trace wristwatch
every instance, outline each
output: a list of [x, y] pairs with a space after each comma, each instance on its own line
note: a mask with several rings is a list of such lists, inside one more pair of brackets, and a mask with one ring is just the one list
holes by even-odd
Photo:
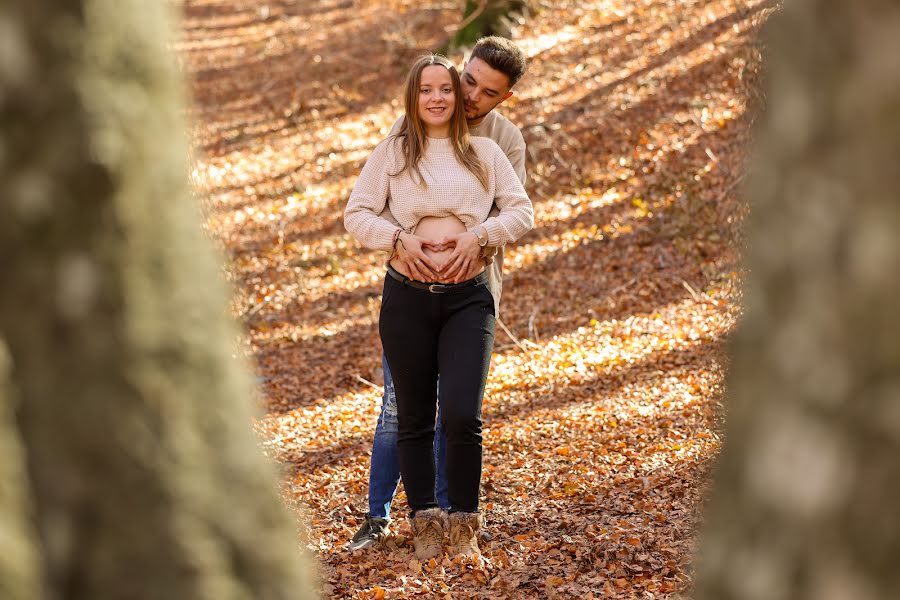
[[481, 247], [487, 246], [488, 241], [488, 233], [485, 227], [481, 225], [478, 225], [471, 229], [471, 232], [475, 234]]

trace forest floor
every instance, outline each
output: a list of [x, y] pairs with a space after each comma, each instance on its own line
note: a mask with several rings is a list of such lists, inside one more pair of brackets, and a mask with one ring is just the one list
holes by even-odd
[[[403, 78], [415, 55], [442, 45], [459, 21], [462, 3], [403, 0], [186, 0], [177, 55], [193, 86], [193, 178], [203, 197], [208, 229], [230, 259], [225, 273], [234, 284], [233, 310], [247, 327], [246, 346], [261, 383], [261, 416], [255, 423], [262, 451], [284, 465], [284, 498], [304, 510], [327, 596], [335, 598], [675, 598], [689, 592], [700, 516], [714, 458], [721, 446], [726, 345], [739, 315], [741, 224], [747, 210], [740, 197], [759, 77], [759, 26], [776, 6], [770, 2], [734, 0], [544, 1], [512, 31], [529, 58], [528, 73], [500, 110], [522, 129], [528, 148], [528, 189], [536, 209], [536, 229], [506, 250], [501, 319], [512, 335], [499, 331], [485, 398], [482, 506], [490, 535], [483, 567], [446, 559], [422, 565], [412, 558], [408, 524], [400, 518], [387, 545], [349, 554], [345, 547], [365, 513], [370, 448], [380, 400], [380, 343], [377, 330], [384, 254], [362, 250], [342, 228], [342, 210], [365, 158], [399, 115]], [[407, 513], [402, 492], [394, 503], [395, 517]]]

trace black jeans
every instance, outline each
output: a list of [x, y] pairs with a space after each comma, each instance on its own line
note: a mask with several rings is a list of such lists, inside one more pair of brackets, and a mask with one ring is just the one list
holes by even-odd
[[437, 507], [435, 496], [435, 467], [433, 450], [437, 389], [440, 385], [442, 426], [446, 439], [446, 471], [451, 512], [477, 512], [482, 464], [482, 431], [481, 408], [494, 340], [495, 316], [494, 302], [483, 273], [471, 281], [447, 287], [445, 291], [436, 293], [412, 287], [388, 274], [385, 279], [379, 329], [385, 355], [393, 378], [398, 410], [398, 450], [401, 473], [411, 512]]

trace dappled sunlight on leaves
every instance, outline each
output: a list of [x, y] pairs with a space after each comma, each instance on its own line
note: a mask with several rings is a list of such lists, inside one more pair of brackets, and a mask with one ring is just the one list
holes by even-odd
[[402, 490], [394, 504], [395, 527], [384, 546], [350, 554], [344, 549], [365, 513], [369, 454], [381, 393], [381, 350], [377, 330], [384, 255], [362, 250], [343, 229], [341, 214], [360, 167], [400, 113], [403, 78], [414, 56], [442, 44], [460, 15], [461, 3], [357, 0], [311, 3], [238, 0], [185, 0], [183, 33], [175, 48], [193, 87], [193, 179], [207, 217], [206, 228], [229, 259], [225, 275], [234, 285], [233, 312], [246, 325], [245, 350], [257, 367], [263, 415], [254, 423], [262, 451], [285, 466], [284, 498], [305, 509], [327, 596], [338, 598], [668, 598], [687, 592], [691, 583], [690, 561], [711, 461], [720, 447], [725, 346], [739, 316], [741, 223], [748, 208], [739, 200], [758, 73], [758, 28], [776, 4], [749, 0], [545, 2], [513, 32], [530, 60], [528, 72], [501, 110], [522, 128], [528, 147], [528, 189], [535, 204], [536, 229], [506, 251], [502, 318], [484, 402], [485, 450], [482, 499], [487, 531], [483, 564], [445, 557], [422, 564], [413, 558]]

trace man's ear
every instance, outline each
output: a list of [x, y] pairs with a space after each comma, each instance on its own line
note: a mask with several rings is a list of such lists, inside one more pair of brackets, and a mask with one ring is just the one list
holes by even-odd
[[501, 102], [506, 100], [512, 96], [513, 96], [514, 92], [511, 90], [510, 90], [501, 98]]

